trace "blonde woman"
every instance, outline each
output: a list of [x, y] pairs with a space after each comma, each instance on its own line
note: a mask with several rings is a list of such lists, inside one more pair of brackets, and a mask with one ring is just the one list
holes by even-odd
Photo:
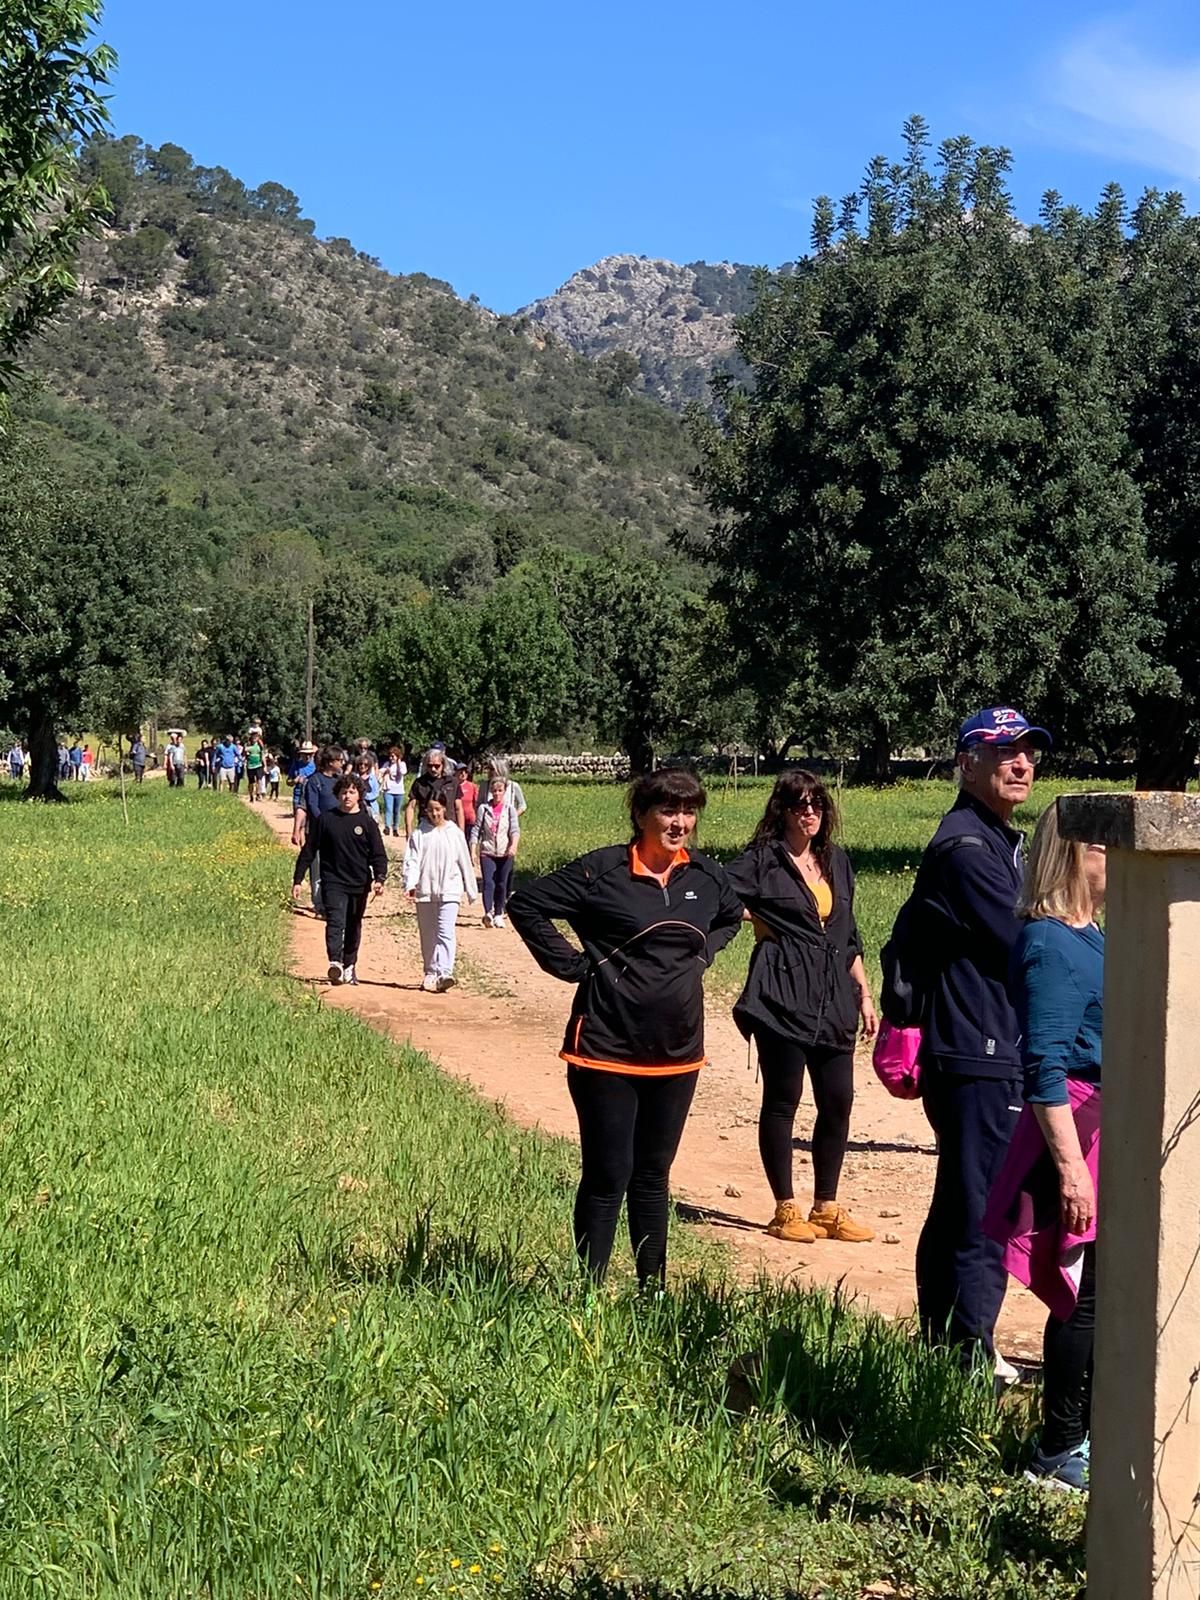
[[1023, 925], [1010, 959], [1010, 992], [1021, 1033], [1025, 1105], [1006, 1161], [990, 1197], [984, 1230], [1005, 1246], [1005, 1266], [1049, 1305], [1044, 1341], [1043, 1428], [1028, 1475], [1070, 1491], [1087, 1489], [1090, 1378], [1095, 1310], [1095, 1216], [1099, 1146], [1104, 937], [1097, 920], [1106, 893], [1105, 847], [1067, 841], [1059, 835], [1055, 808], [1045, 811], [1035, 832], [1018, 909]]

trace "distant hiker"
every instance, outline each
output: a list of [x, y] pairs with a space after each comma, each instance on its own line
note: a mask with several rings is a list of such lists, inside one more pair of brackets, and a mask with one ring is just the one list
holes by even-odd
[[20, 780], [23, 776], [25, 764], [24, 751], [19, 741], [11, 745], [7, 757], [10, 775], [13, 780]]
[[[746, 982], [732, 1013], [741, 1034], [755, 1043], [763, 1086], [758, 1128], [759, 1151], [776, 1208], [765, 1232], [782, 1240], [806, 1243], [822, 1238], [858, 1244], [873, 1239], [873, 1230], [855, 1221], [837, 1200], [854, 1096], [854, 1045], [860, 1023], [864, 1037], [874, 1038], [877, 1024], [854, 913], [854, 876], [845, 852], [834, 842], [839, 822], [833, 796], [814, 773], [796, 768], [778, 777], [749, 847], [725, 870], [753, 921], [757, 941]], [[817, 1113], [812, 1139], [813, 1205], [806, 1218], [793, 1193], [793, 1130], [807, 1069]]]
[[479, 788], [474, 780], [472, 763], [459, 765], [454, 775], [457, 785], [456, 798], [462, 809], [462, 829], [469, 836], [475, 824], [477, 807], [479, 798]]
[[399, 838], [404, 810], [405, 784], [407, 769], [400, 746], [392, 745], [381, 774], [383, 787], [385, 834]]
[[[315, 824], [322, 815], [336, 808], [338, 804], [335, 786], [343, 771], [344, 757], [340, 748], [328, 744], [320, 752], [315, 773], [307, 778], [304, 787], [304, 804], [306, 815], [304, 844], [308, 843]], [[310, 854], [311, 870], [310, 876], [313, 911], [319, 916], [324, 916], [324, 906], [321, 889], [322, 863], [319, 850]]]
[[75, 740], [69, 749], [68, 758], [71, 766], [73, 779], [77, 780], [81, 778], [82, 756], [82, 748], [79, 741]]
[[304, 843], [306, 814], [304, 802], [305, 781], [316, 772], [316, 746], [309, 740], [300, 744], [290, 768], [289, 777], [292, 787], [292, 812], [293, 816], [292, 845], [298, 847]]
[[245, 745], [238, 739], [235, 743], [235, 771], [233, 789], [235, 795], [240, 793], [240, 788], [246, 769]]
[[1010, 707], [990, 707], [964, 721], [956, 745], [960, 793], [923, 855], [911, 898], [924, 945], [936, 961], [926, 1013], [922, 1019], [921, 1082], [924, 1110], [939, 1144], [934, 1190], [915, 1258], [921, 1331], [929, 1342], [958, 1345], [967, 1361], [979, 1353], [991, 1364], [995, 1357], [993, 1337], [1007, 1282], [1001, 1248], [981, 1229], [988, 1194], [1003, 1163], [1021, 1108], [1020, 1027], [1007, 991], [1009, 957], [1022, 928], [1016, 909], [1021, 887], [1022, 834], [1010, 824], [1013, 811], [1028, 798], [1050, 735]]
[[527, 809], [527, 804], [521, 786], [510, 777], [508, 758], [501, 755], [493, 755], [487, 758], [486, 767], [487, 785], [490, 793], [490, 785], [492, 777], [500, 777], [504, 783], [517, 812], [518, 817], [524, 815]]
[[[662, 769], [637, 780], [629, 792], [632, 842], [592, 851], [552, 874], [517, 890], [508, 905], [513, 924], [543, 970], [577, 986], [561, 1054], [567, 1063], [567, 1084], [579, 1119], [582, 1171], [573, 1217], [577, 1253], [595, 1279], [602, 1279], [609, 1264], [621, 1202], [627, 1200], [629, 1230], [639, 1282], [655, 1288], [665, 1280], [669, 1176], [704, 1060], [703, 973], [717, 952], [735, 936], [743, 919], [743, 907], [716, 861], [687, 848], [706, 798], [699, 780], [688, 770]], [[583, 945], [576, 950], [553, 924], [565, 920]]]
[[147, 748], [139, 733], [134, 736], [130, 746], [130, 756], [135, 784], [141, 784], [144, 780], [145, 771], [147, 760]]
[[94, 774], [94, 754], [89, 743], [84, 743], [81, 754], [79, 775], [82, 781], [90, 781]]
[[363, 793], [365, 808], [378, 823], [380, 817], [379, 800], [381, 786], [375, 765], [369, 756], [361, 756], [357, 764], [357, 773]]
[[463, 827], [462, 803], [458, 795], [457, 781], [447, 770], [444, 747], [430, 746], [424, 758], [421, 772], [410, 787], [409, 798], [405, 813], [405, 827], [410, 837], [415, 829], [417, 816], [424, 816], [427, 803], [430, 798], [437, 798], [442, 804], [449, 820], [455, 823], [461, 831]]
[[256, 729], [251, 732], [244, 749], [245, 767], [249, 800], [253, 803], [263, 799], [263, 785], [265, 769], [265, 753], [260, 732]]
[[1002, 1249], [1008, 1270], [1043, 1300], [1051, 1311], [1045, 1328], [1041, 1436], [1027, 1475], [1079, 1492], [1088, 1486], [1091, 1377], [1096, 1294], [1096, 1185], [1100, 1159], [1104, 938], [1097, 919], [1106, 893], [1105, 847], [1062, 840], [1053, 805], [1042, 814], [1033, 839], [1019, 909], [1023, 924], [1010, 961], [1009, 986], [1020, 1032], [1024, 1105], [1004, 1165], [991, 1192], [984, 1227]]
[[186, 766], [186, 754], [181, 735], [172, 733], [165, 754], [166, 773], [169, 786], [182, 788], [185, 782]]
[[502, 779], [494, 777], [490, 796], [479, 804], [470, 838], [471, 847], [477, 854], [481, 868], [484, 906], [483, 926], [502, 929], [506, 928], [505, 915], [520, 835], [520, 826], [515, 807], [508, 796]]
[[280, 794], [280, 787], [282, 775], [278, 757], [274, 752], [268, 752], [266, 758], [266, 780], [268, 787], [269, 798], [278, 801]]
[[238, 754], [236, 745], [231, 735], [227, 734], [217, 746], [216, 757], [216, 767], [219, 786], [226, 788], [231, 792], [235, 792], [237, 773]]
[[193, 762], [194, 771], [197, 777], [197, 784], [199, 789], [204, 789], [210, 780], [211, 774], [212, 751], [208, 739], [202, 739]]
[[439, 794], [430, 793], [425, 801], [419, 825], [410, 834], [404, 860], [403, 877], [405, 891], [415, 900], [424, 971], [421, 987], [425, 991], [442, 993], [453, 986], [456, 951], [456, 922], [460, 901], [465, 897], [470, 904], [476, 899], [475, 874], [467, 843], [460, 829], [447, 820], [447, 806]]
[[64, 744], [60, 742], [57, 747], [57, 776], [60, 781], [69, 780], [72, 775], [72, 769], [69, 748]]
[[363, 809], [358, 781], [352, 774], [338, 776], [332, 785], [333, 807], [320, 813], [313, 821], [294, 868], [292, 895], [297, 900], [305, 872], [321, 857], [320, 879], [326, 924], [325, 933], [329, 982], [357, 984], [356, 967], [366, 906], [371, 894], [381, 895], [388, 870], [387, 856], [377, 822]]

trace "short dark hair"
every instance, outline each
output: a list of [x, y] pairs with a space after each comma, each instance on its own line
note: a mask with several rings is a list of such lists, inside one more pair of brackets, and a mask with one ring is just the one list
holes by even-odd
[[655, 806], [670, 806], [697, 813], [703, 811], [707, 798], [706, 792], [697, 774], [689, 768], [674, 767], [660, 769], [639, 777], [629, 787], [627, 802], [634, 841], [641, 837], [640, 818]]
[[344, 753], [340, 747], [332, 745], [327, 745], [321, 749], [318, 759], [318, 766], [323, 771], [335, 761], [344, 761]]
[[339, 799], [353, 788], [362, 800], [363, 796], [363, 787], [357, 776], [351, 772], [345, 772], [338, 777], [334, 783], [332, 792], [335, 798]]
[[830, 847], [839, 828], [839, 816], [833, 797], [819, 777], [808, 769], [794, 768], [781, 773], [777, 779], [751, 841], [753, 845], [761, 845], [785, 837], [787, 815], [802, 800], [811, 799], [819, 804], [821, 813], [821, 827], [813, 839], [811, 847], [824, 872], [828, 865]]

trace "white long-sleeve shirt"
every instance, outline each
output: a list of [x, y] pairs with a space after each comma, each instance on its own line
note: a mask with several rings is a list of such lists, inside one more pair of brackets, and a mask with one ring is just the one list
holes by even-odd
[[457, 901], [465, 897], [471, 903], [477, 898], [475, 873], [466, 840], [461, 830], [449, 821], [437, 827], [423, 820], [410, 837], [404, 858], [403, 879], [406, 892], [415, 890], [415, 897], [420, 903], [434, 900]]

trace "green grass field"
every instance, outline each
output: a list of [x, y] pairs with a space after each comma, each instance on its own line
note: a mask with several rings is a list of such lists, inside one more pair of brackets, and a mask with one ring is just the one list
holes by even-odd
[[[567, 1247], [574, 1159], [568, 1146], [518, 1131], [423, 1059], [390, 1044], [285, 976], [287, 855], [235, 801], [152, 785], [131, 795], [127, 829], [112, 785], [98, 782], [45, 809], [0, 794], [0, 1021], [3, 1027], [3, 1409], [0, 1424], [0, 1596], [170, 1597], [586, 1595], [595, 1597], [789, 1594], [847, 1600], [881, 1579], [914, 1596], [1065, 1600], [1080, 1589], [1081, 1513], [1014, 1478], [1028, 1424], [906, 1336], [818, 1293], [732, 1286], [715, 1249], [675, 1239], [685, 1274], [664, 1299], [643, 1303], [622, 1277], [600, 1298], [582, 1293]], [[874, 852], [862, 896], [883, 918], [942, 796], [917, 790], [846, 799], [848, 841]], [[538, 785], [532, 795], [524, 865], [545, 865], [621, 832], [615, 791]], [[744, 838], [762, 791], [712, 806], [704, 836], [721, 853]]]

